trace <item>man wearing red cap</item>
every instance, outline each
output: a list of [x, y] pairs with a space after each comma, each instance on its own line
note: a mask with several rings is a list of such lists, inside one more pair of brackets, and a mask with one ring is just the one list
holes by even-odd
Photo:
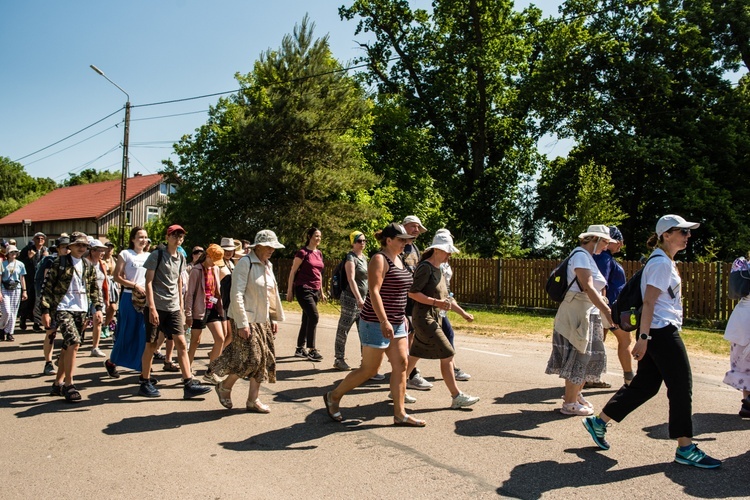
[[157, 397], [161, 395], [150, 376], [154, 353], [159, 345], [159, 332], [162, 332], [167, 339], [174, 340], [183, 380], [183, 398], [188, 399], [211, 391], [210, 387], [199, 384], [191, 375], [184, 332], [184, 306], [182, 292], [182, 279], [181, 274], [186, 265], [185, 259], [178, 251], [178, 247], [183, 241], [186, 233], [182, 227], [175, 224], [167, 228], [167, 249], [160, 248], [151, 253], [144, 264], [146, 271], [146, 295], [148, 312], [144, 311], [146, 318], [146, 344], [142, 359], [142, 372], [139, 380], [140, 384], [139, 395], [147, 397]]

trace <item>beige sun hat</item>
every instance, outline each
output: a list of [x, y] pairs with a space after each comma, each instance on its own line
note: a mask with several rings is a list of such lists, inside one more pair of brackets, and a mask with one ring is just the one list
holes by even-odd
[[264, 246], [270, 247], [276, 249], [281, 249], [286, 247], [279, 242], [276, 234], [271, 230], [262, 230], [255, 234], [255, 242], [249, 247], [254, 248], [259, 245]]
[[222, 249], [229, 251], [233, 251], [235, 249], [234, 240], [233, 238], [227, 237], [222, 237], [220, 245]]
[[614, 241], [610, 236], [609, 227], [605, 225], [600, 224], [598, 225], [590, 225], [586, 232], [579, 234], [578, 238], [581, 239], [591, 236], [604, 239], [610, 242]]

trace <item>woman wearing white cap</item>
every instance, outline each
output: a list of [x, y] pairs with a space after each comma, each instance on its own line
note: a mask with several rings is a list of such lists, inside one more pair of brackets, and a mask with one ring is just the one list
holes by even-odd
[[2, 271], [2, 280], [0, 298], [0, 340], [14, 341], [15, 339], [13, 334], [19, 307], [21, 301], [27, 299], [26, 281], [24, 277], [26, 274], [26, 269], [23, 263], [17, 260], [19, 253], [18, 248], [13, 245], [9, 245], [6, 250], [6, 259], [1, 263]]
[[219, 377], [227, 376], [225, 380], [219, 382], [214, 386], [221, 405], [228, 409], [232, 408], [231, 392], [233, 386], [240, 378], [247, 377], [250, 383], [246, 405], [247, 411], [257, 413], [270, 413], [270, 407], [259, 400], [260, 385], [263, 381], [276, 382], [275, 338], [278, 326], [276, 322], [284, 321], [284, 314], [278, 284], [275, 278], [270, 258], [275, 250], [284, 248], [272, 230], [262, 230], [257, 233], [250, 253], [238, 261], [232, 275], [230, 309], [228, 314], [234, 324], [237, 336], [218, 358], [210, 363], [209, 369]]
[[641, 290], [643, 304], [637, 340], [631, 354], [638, 363], [637, 373], [629, 385], [625, 385], [611, 398], [598, 417], [588, 417], [582, 422], [599, 448], [607, 450], [610, 446], [604, 437], [609, 420], [621, 421], [629, 414], [658, 393], [663, 381], [668, 388], [667, 395], [669, 402], [669, 437], [677, 440], [678, 447], [675, 454], [675, 462], [702, 468], [717, 468], [722, 462], [707, 455], [692, 443], [693, 432], [692, 419], [692, 380], [691, 369], [684, 344], [679, 334], [682, 324], [681, 279], [674, 260], [676, 253], [685, 249], [692, 230], [699, 227], [700, 223], [690, 222], [677, 215], [664, 215], [657, 223], [656, 231], [649, 239], [647, 245], [655, 249], [643, 270], [641, 278]]
[[460, 252], [453, 244], [453, 240], [449, 232], [438, 231], [433, 239], [432, 245], [425, 250], [414, 273], [414, 280], [408, 295], [414, 302], [412, 321], [415, 333], [413, 341], [410, 347], [409, 363], [407, 367], [407, 373], [414, 369], [420, 358], [440, 359], [441, 374], [452, 398], [451, 409], [458, 409], [475, 404], [480, 398], [461, 393], [456, 383], [453, 361], [455, 350], [442, 328], [441, 311], [449, 311], [453, 305], [449, 298], [446, 281], [440, 266], [449, 260], [451, 254]]
[[558, 375], [566, 381], [562, 407], [559, 411], [566, 415], [593, 415], [593, 405], [584, 398], [580, 391], [585, 381], [597, 381], [606, 367], [606, 354], [604, 350], [603, 340], [602, 314], [608, 323], [612, 325], [611, 312], [602, 292], [608, 283], [599, 270], [592, 256], [604, 250], [611, 241], [608, 225], [590, 225], [586, 231], [578, 236], [580, 244], [569, 256], [567, 272], [567, 282], [571, 285], [557, 311], [554, 322], [553, 333], [553, 347], [545, 373]]

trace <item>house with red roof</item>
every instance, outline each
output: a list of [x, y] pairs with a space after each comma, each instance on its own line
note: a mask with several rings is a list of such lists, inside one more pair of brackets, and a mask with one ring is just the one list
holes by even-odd
[[[119, 226], [121, 184], [120, 180], [107, 181], [60, 188], [53, 191], [12, 213], [0, 219], [0, 236], [6, 239], [13, 238], [17, 240], [20, 247], [38, 231], [47, 235], [49, 241], [63, 233], [81, 231], [92, 237], [107, 241], [106, 235], [110, 226]], [[127, 179], [126, 200], [126, 221], [129, 226], [136, 225], [141, 226], [147, 221], [160, 216], [170, 194], [177, 188], [173, 184], [166, 184], [161, 174], [143, 175], [137, 174]]]

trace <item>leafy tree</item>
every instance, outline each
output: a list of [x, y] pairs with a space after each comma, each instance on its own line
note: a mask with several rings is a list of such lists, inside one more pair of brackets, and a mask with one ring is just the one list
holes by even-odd
[[[613, 187], [611, 175], [605, 167], [595, 165], [592, 161], [580, 166], [571, 184], [566, 188], [576, 195], [564, 197], [564, 212], [559, 220], [553, 221], [549, 228], [555, 236], [568, 248], [576, 245], [578, 241], [578, 235], [585, 231], [590, 224], [619, 225], [626, 216], [620, 208], [618, 203], [613, 195]], [[539, 191], [544, 194], [552, 187], [547, 183], [548, 179], [544, 177], [539, 186]]]
[[541, 117], [540, 126], [561, 136], [574, 138], [578, 144], [566, 163], [551, 163], [543, 175], [548, 190], [540, 195], [540, 214], [551, 221], [559, 220], [566, 203], [565, 192], [579, 167], [590, 162], [606, 167], [612, 174], [614, 195], [629, 216], [623, 223], [623, 232], [628, 242], [627, 257], [634, 258], [645, 250], [645, 242], [657, 219], [665, 213], [677, 213], [703, 224], [694, 234], [687, 252], [690, 260], [711, 244], [721, 258], [728, 258], [750, 247], [750, 230], [745, 220], [750, 204], [750, 186], [739, 181], [750, 166], [750, 105], [746, 82], [734, 88], [726, 77], [726, 72], [740, 69], [741, 62], [747, 67], [748, 13], [745, 2], [704, 0], [647, 0], [616, 2], [608, 0], [567, 0], [562, 10], [567, 21], [550, 26], [542, 60], [530, 81], [537, 90], [536, 107]]
[[[531, 72], [539, 53], [534, 50], [536, 35], [534, 29], [542, 15], [539, 9], [529, 8], [520, 13], [514, 11], [511, 0], [434, 1], [432, 14], [420, 9], [412, 10], [406, 0], [355, 0], [350, 7], [342, 7], [339, 12], [343, 19], [360, 19], [355, 33], [371, 32], [375, 40], [361, 43], [367, 64], [366, 82], [376, 84], [380, 94], [397, 97], [399, 106], [409, 111], [409, 127], [424, 133], [429, 142], [430, 160], [419, 164], [412, 176], [418, 178], [425, 163], [443, 200], [442, 207], [448, 224], [459, 238], [467, 241], [470, 250], [486, 256], [496, 254], [502, 241], [512, 233], [519, 176], [536, 171], [540, 161], [536, 148], [537, 127], [531, 112], [531, 98], [523, 81]], [[390, 148], [383, 144], [379, 149], [384, 155]]]
[[92, 168], [82, 170], [79, 174], [71, 173], [68, 179], [64, 181], [63, 186], [67, 187], [92, 183], [121, 179], [121, 173], [108, 171], [106, 170], [98, 171]]
[[366, 163], [363, 150], [370, 138], [372, 104], [357, 83], [342, 71], [342, 66], [331, 55], [327, 37], [313, 39], [313, 26], [306, 16], [290, 35], [284, 37], [280, 48], [263, 53], [250, 73], [235, 75], [242, 89], [237, 94], [221, 100], [210, 110], [208, 122], [174, 146], [179, 163], [166, 162], [165, 174], [181, 184], [167, 207], [167, 216], [171, 221], [187, 224], [195, 241], [212, 241], [221, 236], [252, 237], [260, 228], [274, 229], [290, 254], [301, 242], [302, 234], [307, 227], [318, 226], [324, 233], [324, 244], [330, 253], [342, 252], [349, 244], [345, 236], [354, 228], [369, 227], [384, 214], [378, 203], [379, 192], [373, 190], [378, 180]]
[[23, 166], [19, 163], [11, 161], [9, 158], [0, 156], [0, 192], [2, 196], [0, 199], [0, 217], [4, 217], [37, 199], [47, 193], [57, 188], [57, 184], [52, 179], [46, 178], [35, 178], [27, 174]]

